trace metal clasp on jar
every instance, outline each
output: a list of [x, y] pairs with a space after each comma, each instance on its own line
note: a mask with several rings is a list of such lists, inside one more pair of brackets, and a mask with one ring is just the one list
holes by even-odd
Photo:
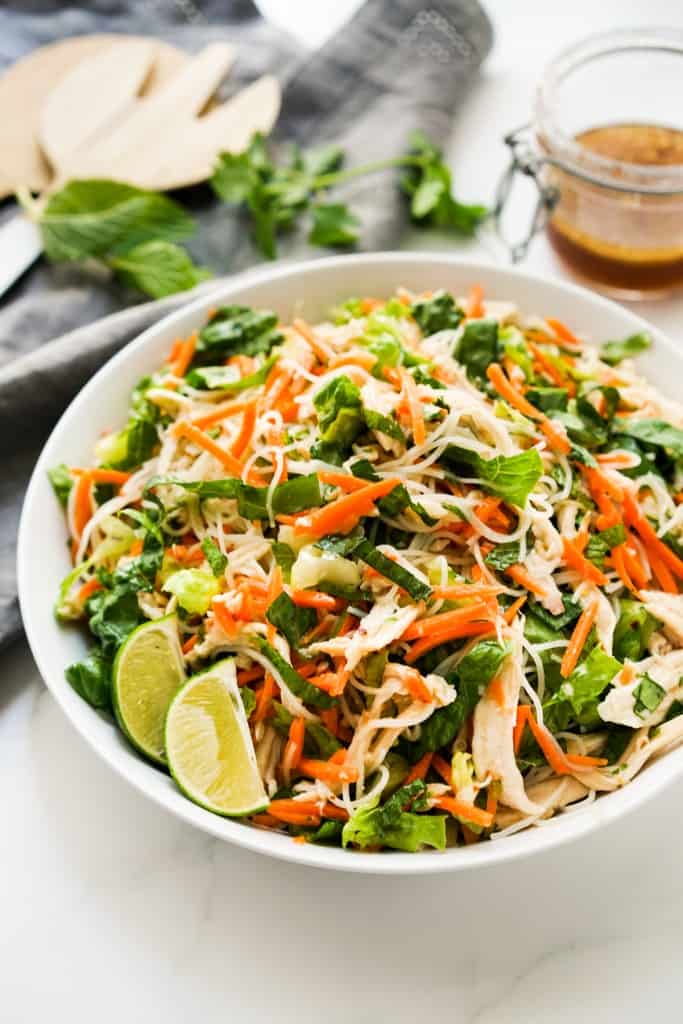
[[[555, 187], [544, 183], [541, 174], [542, 168], [551, 162], [539, 154], [532, 141], [531, 126], [526, 124], [506, 135], [503, 140], [511, 151], [511, 160], [497, 187], [493, 216], [497, 234], [507, 249], [514, 264], [524, 258], [534, 237], [543, 230], [552, 211], [559, 201], [559, 190]], [[529, 228], [521, 241], [513, 243], [506, 237], [502, 222], [513, 188], [515, 179], [518, 174], [531, 178], [535, 185], [538, 194]]]

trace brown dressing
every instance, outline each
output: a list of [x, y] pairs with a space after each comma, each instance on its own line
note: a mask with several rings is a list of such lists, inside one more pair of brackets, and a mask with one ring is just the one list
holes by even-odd
[[[548, 224], [548, 237], [559, 255], [579, 274], [623, 296], [636, 292], [665, 293], [683, 286], [683, 209], [680, 196], [650, 195], [630, 191], [622, 192], [603, 186], [595, 186], [555, 168], [551, 173], [552, 181], [560, 188], [561, 198]], [[683, 131], [658, 125], [633, 123], [608, 125], [587, 130], [576, 136], [576, 141], [588, 151], [602, 157], [632, 165], [659, 167], [683, 165]], [[618, 171], [610, 170], [611, 179], [618, 184]]]

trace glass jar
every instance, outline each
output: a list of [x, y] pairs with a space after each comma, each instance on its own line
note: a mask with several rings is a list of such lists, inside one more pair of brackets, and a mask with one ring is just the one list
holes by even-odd
[[536, 95], [532, 122], [505, 138], [512, 152], [512, 161], [499, 187], [495, 213], [501, 234], [503, 212], [515, 177], [519, 172], [533, 178], [538, 188], [538, 203], [527, 238], [511, 248], [513, 260], [522, 258], [533, 235], [544, 227], [552, 245], [572, 273], [608, 294], [625, 299], [652, 298], [683, 290], [683, 32], [675, 28], [622, 30], [594, 35], [565, 50], [546, 70]]

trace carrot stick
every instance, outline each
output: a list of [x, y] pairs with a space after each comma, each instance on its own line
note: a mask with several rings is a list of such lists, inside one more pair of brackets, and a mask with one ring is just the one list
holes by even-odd
[[505, 611], [503, 617], [507, 624], [512, 624], [517, 613], [526, 602], [528, 595], [522, 595]]
[[233, 638], [237, 632], [237, 624], [231, 612], [223, 602], [215, 601], [211, 604], [214, 616], [219, 625], [229, 638]]
[[321, 482], [337, 487], [347, 492], [352, 492], [360, 490], [367, 486], [367, 481], [344, 472], [322, 471], [316, 474]]
[[79, 604], [84, 604], [91, 595], [103, 587], [102, 585], [96, 577], [92, 577], [80, 587], [77, 593], [77, 600]]
[[294, 527], [295, 532], [308, 534], [316, 538], [334, 532], [348, 533], [355, 526], [359, 519], [373, 511], [375, 502], [393, 490], [401, 481], [395, 477], [367, 485], [362, 489], [344, 496], [319, 509], [307, 514], [298, 516]]
[[426, 776], [432, 763], [433, 752], [428, 751], [414, 764], [402, 784], [407, 785], [419, 779], [423, 780]]
[[231, 453], [237, 460], [242, 458], [252, 440], [256, 422], [258, 399], [254, 399], [247, 404], [243, 414], [243, 419], [240, 431], [231, 448]]
[[174, 431], [177, 437], [183, 437], [209, 453], [215, 458], [235, 477], [241, 478], [243, 469], [242, 465], [234, 455], [222, 448], [206, 434], [195, 426], [185, 421], [181, 421], [176, 424]]
[[506, 696], [501, 674], [498, 674], [489, 684], [487, 688], [486, 695], [492, 699], [497, 704], [499, 708], [504, 709], [506, 705]]
[[405, 657], [406, 664], [411, 665], [425, 654], [436, 647], [456, 639], [474, 636], [481, 636], [493, 633], [493, 628], [490, 622], [468, 622], [461, 624], [457, 624], [440, 632], [423, 638], [414, 643]]
[[513, 747], [516, 756], [519, 752], [523, 735], [531, 710], [530, 706], [519, 704], [517, 708], [516, 718], [513, 733]]
[[570, 392], [569, 384], [573, 385], [573, 381], [568, 381], [566, 378], [552, 361], [546, 352], [537, 344], [533, 341], [527, 339], [527, 346], [534, 356], [540, 365], [541, 371], [556, 385], [563, 388]]
[[514, 408], [529, 418], [539, 423], [540, 428], [549, 441], [552, 448], [562, 454], [568, 454], [571, 449], [569, 442], [561, 428], [556, 426], [539, 410], [530, 403], [515, 389], [506, 376], [500, 364], [492, 362], [487, 369], [487, 377], [497, 392]]
[[626, 545], [622, 544], [612, 549], [609, 558], [610, 563], [616, 571], [624, 586], [636, 596], [638, 596], [638, 589], [630, 576], [626, 565], [625, 556]]
[[605, 767], [609, 762], [607, 758], [584, 755], [572, 754], [566, 754], [565, 756], [567, 761], [572, 765], [579, 767]]
[[495, 585], [483, 585], [474, 583], [472, 584], [456, 584], [433, 588], [433, 596], [435, 600], [457, 600], [470, 598], [477, 598], [494, 597], [501, 593], [501, 588]]
[[564, 560], [567, 565], [578, 573], [585, 579], [598, 585], [603, 586], [607, 583], [607, 577], [591, 562], [580, 552], [576, 544], [566, 537], [562, 537], [563, 545]]
[[74, 511], [73, 516], [74, 520], [75, 536], [79, 541], [85, 527], [92, 516], [92, 478], [89, 472], [80, 475], [75, 486], [74, 501]]
[[415, 380], [408, 370], [402, 368], [401, 375], [403, 390], [406, 398], [410, 416], [414, 444], [417, 446], [424, 445], [426, 438], [426, 431], [424, 418], [421, 401], [418, 394]]
[[436, 800], [435, 806], [452, 814], [453, 816], [484, 828], [488, 828], [493, 824], [494, 816], [493, 814], [457, 797], [442, 796]]
[[485, 809], [487, 813], [491, 814], [494, 819], [495, 817], [498, 803], [498, 799], [495, 795], [490, 784], [487, 790], [486, 808]]
[[226, 418], [243, 413], [250, 402], [242, 399], [241, 401], [230, 401], [216, 405], [211, 412], [195, 417], [192, 421], [193, 425], [201, 429], [205, 429], [214, 425]]
[[320, 824], [321, 818], [319, 804], [313, 801], [299, 801], [292, 799], [273, 800], [268, 806], [268, 814], [279, 821], [298, 826], [316, 826]]
[[199, 639], [197, 634], [193, 634], [183, 643], [182, 648], [182, 653], [187, 654], [191, 652], [196, 645]]
[[257, 694], [257, 700], [255, 709], [252, 715], [251, 721], [255, 724], [266, 718], [270, 712], [271, 704], [276, 692], [276, 686], [274, 678], [270, 673], [266, 673], [263, 684]]
[[527, 722], [543, 754], [551, 768], [558, 774], [571, 774], [571, 766], [567, 760], [565, 753], [547, 728], [539, 724], [533, 714], [529, 714]]
[[168, 553], [170, 558], [179, 563], [186, 565], [195, 565], [200, 564], [206, 559], [200, 545], [195, 545], [191, 547], [180, 544], [173, 544], [168, 549]]
[[340, 695], [344, 690], [349, 678], [350, 673], [343, 669], [333, 672], [324, 672], [320, 674], [311, 676], [308, 681], [313, 685], [326, 692], [331, 696], [335, 697]]
[[240, 670], [237, 671], [237, 682], [239, 686], [242, 686], [262, 678], [264, 674], [263, 666], [257, 665], [253, 668]]
[[144, 541], [140, 538], [136, 538], [132, 543], [128, 553], [131, 556], [139, 556], [142, 552], [144, 548]]
[[546, 318], [546, 323], [558, 338], [562, 341], [564, 346], [579, 351], [583, 351], [583, 344], [569, 329], [564, 323], [554, 318]]
[[123, 471], [110, 469], [103, 469], [97, 468], [93, 469], [71, 468], [71, 473], [75, 475], [87, 474], [93, 483], [120, 485], [124, 484], [130, 477], [131, 473]]
[[675, 578], [669, 569], [654, 550], [648, 550], [648, 558], [652, 572], [658, 585], [662, 591], [674, 594], [678, 594], [678, 587]]
[[343, 611], [347, 603], [343, 601], [323, 592], [308, 590], [295, 590], [290, 593], [291, 599], [295, 605], [306, 608], [310, 608], [335, 612]]
[[288, 740], [285, 746], [282, 759], [283, 764], [288, 764], [290, 771], [295, 771], [299, 766], [303, 753], [303, 749], [305, 734], [305, 719], [302, 717], [296, 717], [291, 722], [288, 734]]
[[471, 622], [476, 619], [489, 618], [489, 609], [485, 601], [479, 600], [465, 607], [451, 611], [438, 614], [414, 622], [402, 633], [401, 640], [408, 641], [421, 638], [442, 632], [452, 626]]
[[305, 321], [300, 318], [293, 319], [292, 325], [296, 332], [304, 338], [320, 361], [325, 364], [328, 363], [333, 354], [332, 350], [317, 338], [313, 330]]
[[308, 758], [301, 758], [299, 765], [299, 770], [301, 774], [333, 784], [350, 783], [355, 782], [359, 776], [356, 768], [343, 764], [331, 763], [327, 761]]
[[599, 605], [596, 597], [583, 610], [575, 626], [561, 663], [560, 671], [563, 678], [567, 678], [575, 668], [581, 653], [584, 647], [591, 629], [596, 619]]
[[420, 674], [416, 671], [405, 677], [405, 685], [407, 690], [415, 700], [425, 703], [431, 703], [433, 699], [430, 691], [424, 682]]
[[333, 369], [348, 365], [361, 367], [369, 372], [371, 372], [377, 361], [377, 357], [370, 352], [362, 351], [334, 355], [329, 361], [328, 368]]
[[683, 579], [683, 562], [667, 545], [662, 542], [649, 522], [640, 510], [634, 498], [628, 493], [624, 494], [624, 519], [627, 524], [635, 529], [645, 544], [648, 554], [652, 550], [678, 579]]
[[467, 318], [479, 318], [484, 317], [485, 313], [483, 302], [484, 292], [481, 284], [474, 284], [469, 291], [467, 307]]
[[538, 597], [543, 598], [547, 596], [546, 590], [529, 572], [524, 565], [518, 563], [509, 567], [505, 572], [519, 585], [524, 587], [530, 592]]
[[195, 331], [189, 338], [181, 342], [176, 352], [175, 357], [172, 362], [170, 368], [173, 375], [180, 378], [184, 377], [193, 358], [197, 341], [197, 335]]
[[643, 566], [638, 556], [631, 548], [628, 544], [623, 544], [623, 554], [624, 564], [629, 575], [638, 589], [646, 588], [649, 581]]

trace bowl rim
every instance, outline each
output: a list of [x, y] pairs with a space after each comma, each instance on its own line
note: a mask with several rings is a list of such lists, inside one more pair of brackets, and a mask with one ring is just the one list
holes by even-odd
[[228, 279], [155, 322], [103, 364], [67, 406], [50, 433], [34, 466], [22, 507], [17, 546], [17, 573], [20, 610], [28, 643], [42, 679], [76, 731], [109, 766], [139, 792], [184, 821], [209, 834], [245, 849], [301, 865], [340, 871], [392, 875], [415, 875], [467, 870], [515, 860], [573, 841], [637, 808], [683, 773], [683, 746], [668, 752], [624, 787], [539, 826], [499, 840], [437, 852], [368, 854], [315, 844], [302, 844], [236, 820], [220, 817], [194, 804], [173, 788], [155, 789], [150, 772], [159, 772], [132, 750], [103, 748], [87, 724], [96, 713], [82, 700], [82, 708], [66, 699], [72, 692], [61, 671], [51, 667], [32, 606], [28, 553], [36, 511], [36, 495], [47, 468], [53, 463], [52, 449], [59, 450], [59, 442], [79, 410], [120, 365], [152, 343], [158, 335], [195, 313], [198, 319], [213, 305], [231, 298], [237, 300], [241, 289], [290, 277], [298, 279], [323, 267], [330, 270], [351, 265], [374, 267], [392, 265], [407, 272], [416, 264], [450, 265], [473, 278], [491, 273], [576, 297], [600, 310], [616, 312], [636, 330], [647, 330], [675, 364], [683, 358], [671, 340], [661, 330], [629, 310], [576, 284], [522, 269], [431, 251], [404, 251], [333, 256], [249, 270]]

